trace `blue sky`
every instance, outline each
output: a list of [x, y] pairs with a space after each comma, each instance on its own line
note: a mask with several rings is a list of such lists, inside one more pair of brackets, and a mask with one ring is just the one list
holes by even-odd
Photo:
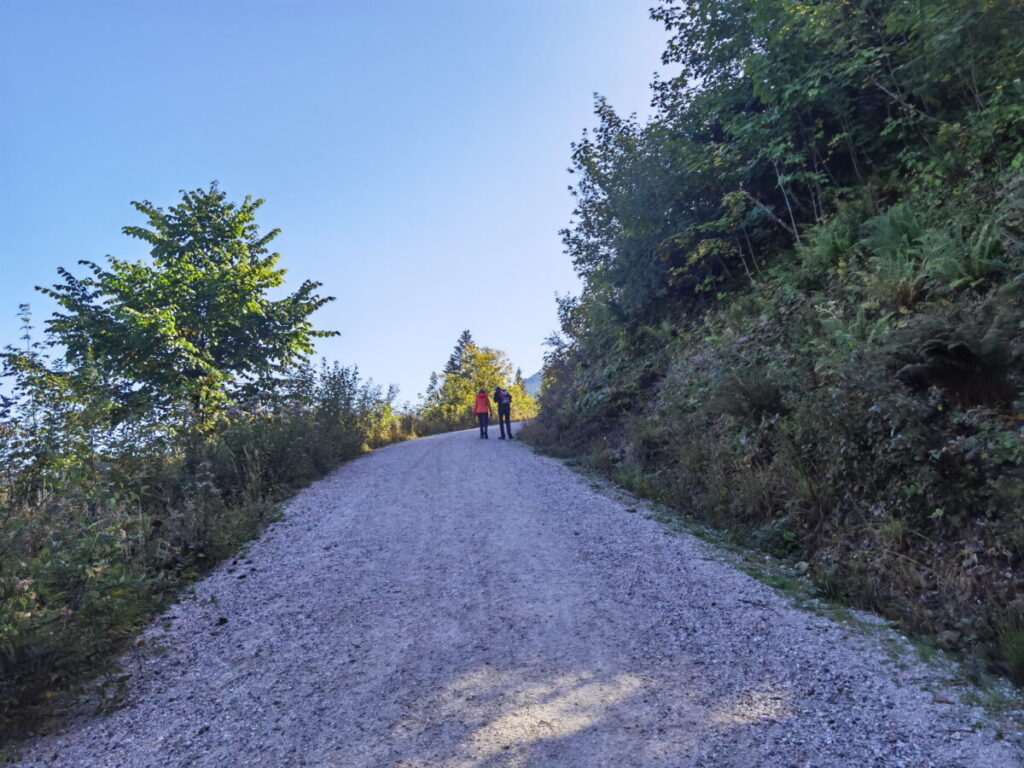
[[17, 304], [31, 302], [38, 323], [53, 309], [32, 286], [56, 282], [58, 266], [74, 267], [78, 259], [145, 258], [143, 245], [120, 234], [122, 225], [143, 223], [129, 203], [142, 198], [164, 206], [177, 202], [179, 189], [205, 186], [215, 178], [233, 200], [249, 194], [267, 199], [258, 219], [264, 228], [283, 228], [275, 244], [293, 287], [307, 278], [323, 281], [323, 292], [338, 298], [314, 316], [318, 326], [342, 332], [318, 346], [326, 358], [359, 366], [365, 376], [401, 387], [401, 399], [414, 399], [447, 358], [461, 330], [469, 328], [478, 342], [505, 350], [527, 376], [540, 368], [543, 338], [556, 328], [555, 293], [575, 292], [578, 284], [556, 233], [571, 217], [569, 146], [592, 123], [593, 92], [604, 94], [620, 112], [647, 114], [651, 75], [659, 66], [666, 32], [648, 18], [649, 2], [632, 0], [380, 0], [369, 2], [182, 0], [167, 2], [0, 0], [0, 345], [17, 341]]

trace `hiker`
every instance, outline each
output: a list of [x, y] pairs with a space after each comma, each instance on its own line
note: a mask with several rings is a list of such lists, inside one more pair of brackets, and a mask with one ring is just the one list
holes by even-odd
[[477, 417], [479, 422], [481, 439], [488, 439], [487, 433], [489, 416], [492, 412], [492, 406], [485, 389], [481, 389], [476, 397], [474, 408], [474, 413]]
[[506, 427], [508, 440], [513, 438], [510, 421], [510, 414], [512, 398], [508, 390], [496, 387], [494, 394], [494, 399], [497, 405], [499, 424], [501, 431], [501, 435], [499, 439], [506, 440]]

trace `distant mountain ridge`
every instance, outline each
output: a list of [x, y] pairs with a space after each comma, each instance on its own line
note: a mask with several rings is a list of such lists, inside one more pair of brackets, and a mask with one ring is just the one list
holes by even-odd
[[542, 385], [542, 372], [538, 371], [538, 372], [526, 379], [524, 385], [527, 392], [530, 396], [535, 398], [539, 395]]

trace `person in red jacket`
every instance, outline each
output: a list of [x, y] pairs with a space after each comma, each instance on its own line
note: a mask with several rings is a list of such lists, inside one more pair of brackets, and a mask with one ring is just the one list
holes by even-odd
[[476, 397], [474, 408], [474, 413], [477, 417], [479, 422], [481, 439], [488, 439], [487, 433], [489, 416], [492, 412], [492, 408], [490, 400], [485, 390], [481, 389]]

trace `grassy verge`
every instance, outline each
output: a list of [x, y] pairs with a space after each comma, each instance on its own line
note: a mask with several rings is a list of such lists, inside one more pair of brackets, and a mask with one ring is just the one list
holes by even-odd
[[[911, 630], [902, 622], [856, 608], [813, 574], [808, 563], [772, 554], [759, 547], [741, 530], [711, 526], [701, 518], [643, 496], [611, 479], [607, 471], [586, 458], [564, 456], [565, 451], [555, 451], [556, 457], [585, 478], [593, 489], [658, 522], [673, 532], [689, 534], [712, 545], [720, 559], [788, 598], [794, 606], [848, 626], [852, 632], [869, 634], [879, 641], [897, 668], [905, 669], [916, 660], [926, 664], [929, 671], [927, 679], [917, 680], [927, 690], [955, 691], [961, 703], [982, 708], [991, 721], [977, 726], [994, 725], [998, 734], [1024, 731], [1024, 691], [1014, 686], [1005, 677], [992, 673], [988, 659], [969, 649], [942, 648], [935, 635]], [[544, 454], [548, 451], [533, 444], [533, 448]], [[529, 439], [531, 430], [528, 426], [524, 433]]]

